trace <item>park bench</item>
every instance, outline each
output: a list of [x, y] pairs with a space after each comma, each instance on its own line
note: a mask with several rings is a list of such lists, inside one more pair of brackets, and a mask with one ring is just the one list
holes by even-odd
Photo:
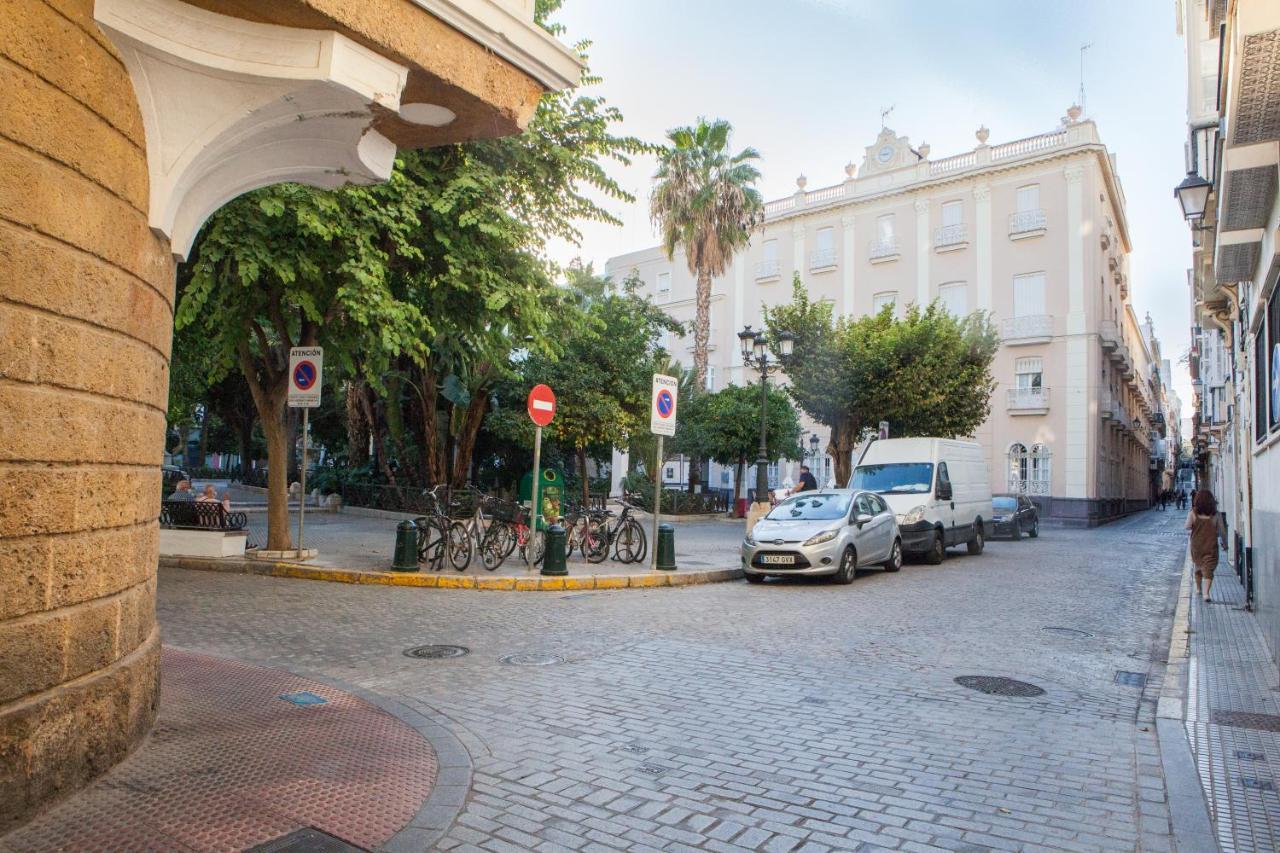
[[243, 556], [247, 541], [247, 515], [243, 512], [228, 512], [220, 502], [202, 501], [167, 501], [162, 501], [160, 517], [160, 552], [162, 556], [189, 556], [212, 557]]

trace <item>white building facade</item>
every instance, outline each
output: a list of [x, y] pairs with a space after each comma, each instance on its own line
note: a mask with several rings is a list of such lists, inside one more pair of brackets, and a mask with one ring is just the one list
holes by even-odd
[[[1130, 305], [1127, 256], [1130, 248], [1123, 193], [1112, 161], [1094, 125], [1073, 108], [1054, 131], [1009, 143], [988, 145], [988, 130], [980, 128], [975, 149], [946, 159], [930, 160], [928, 145], [915, 146], [886, 127], [867, 149], [859, 167], [849, 163], [843, 182], [810, 191], [802, 175], [795, 195], [766, 203], [765, 222], [726, 274], [712, 283], [709, 387], [752, 383], [752, 374], [742, 366], [736, 335], [746, 325], [762, 327], [762, 309], [791, 300], [793, 274], [798, 274], [811, 297], [829, 301], [837, 314], [862, 316], [890, 303], [898, 308], [939, 300], [954, 314], [989, 311], [1003, 339], [992, 368], [998, 383], [988, 419], [973, 436], [987, 449], [993, 489], [1031, 494], [1047, 516], [1088, 525], [1146, 506], [1158, 400], [1151, 387], [1152, 357]], [[686, 325], [693, 321], [695, 282], [681, 253], [669, 260], [659, 246], [609, 259], [605, 271], [617, 281], [637, 276], [653, 300]], [[819, 436], [815, 474], [824, 486], [831, 477], [827, 429], [806, 420], [807, 436]], [[784, 463], [769, 469], [773, 485], [797, 479], [799, 463]], [[675, 359], [692, 363], [692, 336], [667, 341]], [[711, 467], [709, 487], [732, 488], [733, 472]]]

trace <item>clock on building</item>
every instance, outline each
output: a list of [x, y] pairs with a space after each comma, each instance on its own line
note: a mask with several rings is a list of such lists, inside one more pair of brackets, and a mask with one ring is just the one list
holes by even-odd
[[893, 146], [889, 144], [885, 144], [880, 147], [876, 156], [879, 163], [884, 164], [888, 164], [893, 158], [895, 154], [895, 150]]

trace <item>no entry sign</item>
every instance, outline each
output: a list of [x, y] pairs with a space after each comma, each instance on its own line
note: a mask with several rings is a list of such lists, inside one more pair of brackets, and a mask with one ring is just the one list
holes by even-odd
[[542, 428], [552, 423], [556, 410], [556, 396], [550, 387], [544, 384], [539, 384], [532, 389], [527, 399], [527, 411], [532, 421]]
[[313, 408], [320, 406], [322, 379], [323, 351], [322, 347], [295, 347], [290, 349], [288, 406], [298, 408]]
[[651, 432], [657, 435], [673, 436], [676, 428], [678, 381], [675, 377], [655, 373], [653, 377], [651, 409]]

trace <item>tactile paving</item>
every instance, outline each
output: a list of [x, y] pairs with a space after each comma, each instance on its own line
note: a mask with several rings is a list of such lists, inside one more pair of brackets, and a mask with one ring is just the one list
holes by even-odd
[[[27, 851], [242, 851], [310, 826], [360, 848], [376, 849], [407, 823], [430, 793], [436, 779], [436, 758], [431, 745], [409, 726], [367, 702], [329, 686], [278, 671], [167, 648], [162, 657], [163, 690], [159, 718], [151, 738], [134, 755], [86, 789], [0, 840], [0, 848]], [[308, 693], [325, 701], [299, 705], [280, 697]]]

